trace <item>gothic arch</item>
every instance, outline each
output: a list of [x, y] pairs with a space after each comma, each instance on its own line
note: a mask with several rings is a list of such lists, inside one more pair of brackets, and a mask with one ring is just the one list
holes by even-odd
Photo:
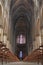
[[[20, 24], [20, 21], [24, 21], [24, 23], [26, 23], [26, 25], [24, 29], [26, 28], [26, 30], [27, 32], [26, 32], [26, 35], [27, 35], [27, 42], [26, 42], [27, 43], [26, 49], [27, 49], [27, 54], [29, 51], [28, 49], [29, 49], [29, 45], [31, 45], [32, 42], [32, 33], [31, 32], [32, 32], [33, 22], [34, 22], [34, 4], [32, 0], [24, 0], [24, 1], [23, 0], [14, 0], [13, 1], [11, 0], [11, 3], [10, 3], [10, 11], [9, 12], [10, 12], [9, 14], [10, 14], [10, 23], [11, 25], [10, 26], [11, 26], [12, 31], [11, 30], [12, 40], [14, 40], [12, 41], [12, 44], [14, 47], [13, 47], [15, 49], [16, 48], [15, 40], [14, 39], [15, 39], [15, 35], [17, 32], [16, 29], [18, 30], [19, 28], [16, 28], [17, 25]], [[21, 29], [21, 26], [23, 31], [23, 28], [22, 25], [21, 25], [20, 29]], [[21, 31], [18, 31], [18, 32], [21, 32]], [[14, 53], [15, 53], [15, 50], [14, 50]], [[22, 24], [24, 24], [22, 23]], [[20, 26], [20, 25], [19, 25]], [[27, 27], [27, 28], [26, 28]], [[16, 29], [15, 28], [16, 28]], [[31, 42], [30, 41], [31, 41]], [[27, 49], [28, 48], [28, 49]]]
[[1, 2], [0, 3], [0, 23], [1, 27], [3, 24], [1, 23], [3, 23], [2, 19], [3, 13], [3, 8]]
[[3, 6], [1, 2], [0, 3], [0, 9], [1, 17], [3, 14]]
[[2, 8], [0, 4], [0, 19], [2, 16]]

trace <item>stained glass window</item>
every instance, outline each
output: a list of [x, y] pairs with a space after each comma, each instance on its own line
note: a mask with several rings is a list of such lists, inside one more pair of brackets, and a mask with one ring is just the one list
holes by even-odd
[[19, 57], [22, 58], [22, 51], [20, 51]]
[[25, 44], [26, 43], [26, 39], [25, 35], [21, 35], [23, 34], [17, 36], [17, 43], [21, 44]]

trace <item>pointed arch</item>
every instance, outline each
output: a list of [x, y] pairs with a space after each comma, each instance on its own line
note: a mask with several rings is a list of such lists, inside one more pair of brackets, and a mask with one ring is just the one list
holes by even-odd
[[3, 7], [1, 1], [0, 3], [0, 16], [4, 15], [3, 14]]

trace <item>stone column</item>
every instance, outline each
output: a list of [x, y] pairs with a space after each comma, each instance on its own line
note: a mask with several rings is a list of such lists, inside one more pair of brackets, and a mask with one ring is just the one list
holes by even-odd
[[7, 43], [6, 47], [12, 52], [12, 47], [10, 42], [7, 38]]
[[41, 36], [40, 25], [40, 19], [38, 18], [36, 22], [36, 26], [35, 30], [36, 28], [35, 34], [35, 38], [33, 42], [33, 50], [37, 49], [37, 47], [38, 49], [40, 45], [41, 47]]
[[41, 30], [41, 36], [42, 46], [43, 44], [43, 27]]
[[40, 19], [38, 17], [36, 28], [36, 37], [35, 38], [36, 42], [36, 46], [38, 49], [40, 45], [41, 47], [41, 36], [40, 25]]

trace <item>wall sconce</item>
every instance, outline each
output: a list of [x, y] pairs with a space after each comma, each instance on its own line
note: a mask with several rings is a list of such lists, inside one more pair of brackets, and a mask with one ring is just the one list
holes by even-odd
[[0, 24], [0, 41], [3, 42], [3, 28]]

